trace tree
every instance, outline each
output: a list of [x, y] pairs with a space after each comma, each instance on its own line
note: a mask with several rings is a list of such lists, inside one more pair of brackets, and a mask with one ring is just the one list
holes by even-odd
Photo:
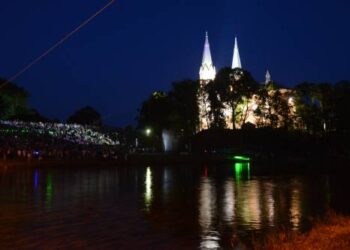
[[203, 90], [204, 91], [208, 94], [208, 98], [210, 105], [210, 110], [208, 116], [211, 118], [210, 123], [211, 128], [225, 128], [226, 125], [223, 110], [224, 110], [224, 106], [220, 98], [220, 88], [215, 84], [216, 83], [212, 81], [207, 84]]
[[314, 133], [312, 134], [319, 133], [322, 129], [323, 122], [322, 119], [322, 114], [321, 107], [322, 109], [322, 104], [320, 100], [320, 95], [318, 91], [318, 87], [317, 84], [305, 82], [300, 84], [295, 87], [296, 92], [297, 114], [301, 119], [303, 126], [308, 133]]
[[7, 83], [6, 85], [2, 85], [7, 81], [0, 79], [0, 86], [4, 86], [0, 90], [0, 119], [6, 120], [15, 119], [21, 119], [22, 116], [28, 114], [29, 110], [27, 102], [29, 94], [26, 90], [20, 87], [13, 83]]
[[70, 123], [75, 123], [83, 125], [89, 125], [100, 126], [102, 125], [102, 121], [101, 116], [95, 109], [89, 106], [85, 106], [87, 107], [82, 108], [77, 111], [67, 119], [67, 122]]
[[160, 91], [156, 91], [145, 101], [143, 102], [139, 111], [139, 115], [137, 119], [138, 121], [138, 127], [144, 129], [148, 128], [152, 129], [153, 133], [159, 137], [161, 137], [162, 129], [169, 129], [173, 125], [171, 120], [175, 118], [170, 116], [173, 114], [174, 110], [171, 100], [168, 94]]
[[27, 110], [13, 117], [13, 119], [18, 120], [29, 122], [50, 122], [50, 119], [47, 118], [40, 114], [37, 110], [28, 108]]
[[269, 104], [270, 98], [269, 94], [269, 90], [273, 84], [271, 81], [270, 83], [262, 85], [259, 86], [257, 90], [257, 94], [256, 96], [258, 104], [259, 104], [257, 108], [254, 112], [254, 114], [258, 117], [257, 122], [257, 127], [264, 127], [268, 125], [269, 125], [270, 118], [272, 114], [271, 110], [271, 106]]
[[165, 130], [169, 130], [186, 141], [195, 134], [198, 123], [198, 112], [197, 97], [198, 81], [186, 80], [173, 83], [172, 88], [168, 93], [158, 91], [153, 93], [147, 100], [142, 103], [137, 120], [139, 129], [145, 131], [149, 128], [152, 132], [152, 135], [148, 136], [144, 139], [157, 148], [161, 148], [162, 142], [162, 132]]
[[[235, 128], [237, 122], [244, 124], [247, 117], [247, 111], [248, 101], [258, 89], [258, 85], [249, 72], [241, 69], [232, 69], [227, 67], [220, 70], [217, 75], [214, 81], [214, 85], [220, 99], [225, 106], [229, 107], [230, 111], [232, 112], [231, 117], [231, 121], [233, 125], [233, 128]], [[241, 109], [238, 105], [242, 105]]]
[[333, 111], [335, 127], [337, 131], [341, 132], [345, 132], [345, 131], [349, 132], [350, 122], [349, 102], [350, 100], [350, 81], [343, 81], [336, 83], [334, 87], [334, 113]]
[[334, 129], [335, 127], [335, 119], [334, 121], [335, 113], [335, 106], [336, 102], [335, 95], [335, 88], [329, 83], [322, 83], [317, 85], [318, 93], [318, 98], [321, 104], [320, 109], [321, 114], [320, 114], [322, 122], [323, 122], [323, 128], [326, 132]]
[[184, 137], [189, 137], [195, 134], [197, 128], [199, 115], [198, 114], [197, 92], [199, 87], [199, 82], [191, 80], [186, 80], [182, 81], [173, 83], [172, 89], [169, 94], [170, 101], [172, 106], [171, 110], [169, 114], [169, 119], [173, 124], [171, 127], [172, 129], [181, 133]]

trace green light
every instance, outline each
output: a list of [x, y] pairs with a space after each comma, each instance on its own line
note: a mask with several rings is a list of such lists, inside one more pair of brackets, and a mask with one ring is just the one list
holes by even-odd
[[234, 164], [235, 178], [238, 183], [242, 178], [242, 177], [246, 175], [248, 180], [250, 179], [250, 163], [242, 162], [235, 162]]
[[243, 170], [243, 163], [235, 163], [235, 177], [238, 182], [240, 179], [241, 179]]
[[245, 156], [237, 155], [236, 154], [233, 158], [234, 160], [243, 161], [250, 161], [250, 158]]
[[51, 207], [52, 199], [52, 176], [50, 174], [47, 176], [46, 185], [46, 203], [49, 208]]
[[250, 164], [248, 161], [247, 166], [248, 179], [250, 179], [250, 175], [251, 177], [250, 172]]

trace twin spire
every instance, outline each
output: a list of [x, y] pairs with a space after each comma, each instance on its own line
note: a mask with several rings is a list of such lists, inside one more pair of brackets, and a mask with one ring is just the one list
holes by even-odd
[[199, 74], [200, 74], [200, 80], [208, 82], [208, 81], [213, 80], [215, 79], [216, 73], [216, 69], [213, 64], [211, 54], [209, 41], [208, 34], [206, 31], [205, 43], [204, 46], [202, 63]]
[[[200, 73], [200, 80], [205, 81], [207, 81], [214, 80], [216, 75], [216, 70], [213, 64], [211, 54], [209, 40], [208, 36], [208, 32], [206, 32], [205, 39], [204, 49], [203, 51], [202, 66], [201, 64], [199, 75]], [[234, 49], [233, 54], [232, 69], [237, 68], [242, 68], [241, 63], [238, 45], [237, 38], [236, 36], [235, 38]]]
[[209, 40], [208, 36], [208, 32], [206, 32], [204, 48], [203, 54], [202, 65], [211, 65], [213, 64], [212, 61], [211, 53], [210, 48]]
[[242, 68], [241, 63], [239, 51], [237, 37], [235, 37], [234, 49], [233, 54], [232, 69], [238, 68]]

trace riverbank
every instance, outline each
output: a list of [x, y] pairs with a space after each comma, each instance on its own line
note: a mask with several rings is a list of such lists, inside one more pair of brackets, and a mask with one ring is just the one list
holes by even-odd
[[334, 214], [336, 213], [331, 213], [322, 221], [315, 222], [313, 227], [308, 233], [298, 233], [282, 232], [271, 235], [268, 236], [263, 243], [257, 242], [253, 242], [253, 249], [259, 250], [263, 250], [267, 249], [272, 250], [278, 250], [282, 249], [286, 250], [305, 249], [334, 250], [350, 249], [350, 217]]
[[72, 167], [76, 166], [93, 167], [139, 166], [146, 166], [183, 165], [193, 166], [194, 165], [208, 166], [223, 165], [229, 165], [241, 162], [249, 164], [251, 171], [255, 175], [269, 175], [292, 174], [302, 174], [350, 172], [350, 161], [349, 157], [325, 157], [321, 155], [313, 157], [300, 157], [284, 155], [258, 155], [242, 154], [238, 155], [218, 154], [191, 154], [187, 153], [177, 154], [153, 153], [155, 154], [131, 154], [119, 159], [91, 159], [87, 158], [81, 159], [74, 158], [60, 159], [26, 159], [18, 158], [5, 160], [0, 158], [0, 166], [7, 167], [17, 166], [32, 167]]

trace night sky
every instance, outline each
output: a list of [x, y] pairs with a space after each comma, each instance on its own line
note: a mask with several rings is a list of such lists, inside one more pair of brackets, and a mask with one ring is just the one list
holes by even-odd
[[[169, 90], [172, 82], [188, 78], [197, 79], [203, 47], [205, 31], [208, 30], [214, 64], [218, 68], [231, 65], [234, 37], [238, 36], [241, 58], [243, 67], [252, 73], [256, 80], [263, 81], [266, 69], [270, 70], [272, 79], [288, 86], [292, 86], [303, 81], [324, 82], [335, 82], [345, 79], [350, 79], [350, 0], [295, 0], [291, 1], [271, 0], [133, 0], [121, 0], [116, 2], [101, 15], [48, 56], [14, 81], [31, 93], [30, 104], [47, 117], [65, 120], [71, 113], [86, 105], [94, 106], [102, 115], [106, 123], [119, 126], [134, 123], [140, 104], [155, 90]], [[104, 5], [107, 0], [58, 0], [54, 1], [40, 0], [2, 0], [0, 7], [0, 76], [6, 78], [10, 77]]]

